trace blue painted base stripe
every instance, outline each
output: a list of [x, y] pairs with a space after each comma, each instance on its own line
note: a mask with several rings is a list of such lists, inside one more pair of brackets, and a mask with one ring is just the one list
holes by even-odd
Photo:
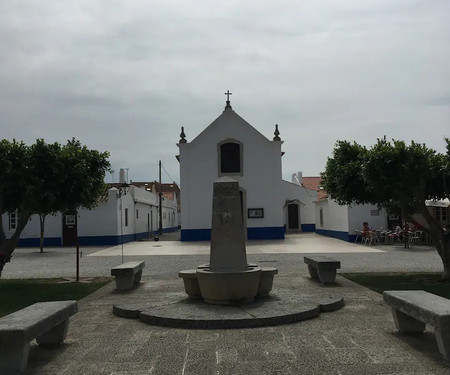
[[351, 237], [348, 232], [340, 231], [328, 230], [320, 229], [316, 229], [316, 233], [322, 235], [331, 237], [346, 241], [351, 241]]
[[[262, 227], [258, 228], [247, 228], [247, 237], [249, 240], [284, 239], [284, 227]], [[181, 241], [211, 241], [211, 229], [181, 229]]]
[[211, 230], [209, 229], [191, 229], [185, 230], [187, 229], [182, 229], [181, 232], [181, 241], [210, 241], [211, 239]]
[[[131, 234], [127, 234], [122, 236], [118, 235], [96, 236], [79, 236], [78, 239], [79, 244], [83, 246], [111, 246], [139, 240], [150, 237], [148, 232], [140, 232], [142, 233]], [[19, 240], [18, 247], [40, 247], [40, 238], [24, 238]], [[52, 238], [44, 238], [44, 246], [62, 246], [62, 237], [56, 237]], [[177, 231], [179, 229], [176, 227], [171, 227], [169, 228], [164, 228], [163, 231], [165, 233]], [[152, 234], [156, 234], [159, 232], [156, 231]], [[73, 244], [68, 246], [74, 246]]]
[[263, 240], [280, 239], [284, 239], [285, 230], [284, 226], [282, 227], [265, 227], [251, 228], [247, 228], [247, 238], [250, 240]]
[[[19, 241], [17, 247], [40, 247], [40, 238], [22, 238], [24, 239], [19, 239]], [[51, 238], [44, 238], [44, 246], [61, 246], [63, 240], [59, 237], [53, 237]]]
[[315, 232], [316, 228], [315, 224], [301, 224], [302, 233], [303, 232]]

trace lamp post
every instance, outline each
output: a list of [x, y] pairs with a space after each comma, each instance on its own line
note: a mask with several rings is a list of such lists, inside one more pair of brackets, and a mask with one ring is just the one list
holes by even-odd
[[123, 240], [123, 196], [125, 196], [128, 192], [130, 188], [130, 185], [126, 183], [122, 183], [119, 187], [118, 189], [119, 193], [120, 205], [120, 211], [121, 219], [120, 217], [121, 237], [121, 259], [122, 263], [124, 263], [124, 259]]

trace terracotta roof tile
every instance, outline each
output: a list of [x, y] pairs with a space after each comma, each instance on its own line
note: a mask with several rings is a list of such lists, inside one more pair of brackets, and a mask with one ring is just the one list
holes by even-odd
[[323, 200], [328, 198], [328, 195], [326, 191], [322, 189], [320, 189], [320, 181], [321, 181], [320, 177], [303, 177], [302, 180], [302, 186], [308, 189], [314, 190], [318, 192], [318, 200]]
[[320, 177], [303, 177], [302, 180], [302, 186], [308, 189], [312, 190], [319, 191], [320, 179]]

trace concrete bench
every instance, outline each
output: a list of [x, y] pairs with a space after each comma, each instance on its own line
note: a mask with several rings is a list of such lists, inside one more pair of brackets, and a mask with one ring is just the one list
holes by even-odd
[[115, 276], [116, 288], [119, 290], [128, 290], [132, 288], [134, 284], [138, 284], [140, 282], [142, 275], [142, 270], [145, 266], [145, 261], [136, 261], [134, 262], [130, 262], [124, 263], [111, 269], [111, 275]]
[[400, 333], [414, 332], [416, 333], [424, 331], [426, 324], [430, 324], [433, 327], [439, 350], [443, 357], [450, 361], [450, 300], [427, 292], [422, 290], [410, 290], [406, 291], [384, 291], [383, 298], [386, 303], [391, 306], [396, 327]]
[[304, 257], [304, 262], [308, 265], [308, 269], [311, 277], [315, 279], [319, 279], [320, 282], [325, 283], [334, 283], [336, 276], [336, 269], [341, 268], [340, 262], [330, 258], [323, 256], [312, 256]]
[[39, 302], [4, 317], [0, 318], [0, 374], [14, 375], [22, 373], [27, 364], [30, 345], [31, 341], [36, 338], [38, 344], [43, 347], [54, 347], [62, 344], [66, 336], [69, 322], [69, 317], [76, 313], [78, 310], [76, 301], [56, 301], [54, 302]]

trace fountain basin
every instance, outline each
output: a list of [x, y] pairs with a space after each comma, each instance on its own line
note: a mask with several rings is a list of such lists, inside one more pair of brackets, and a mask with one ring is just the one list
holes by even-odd
[[201, 295], [206, 303], [220, 305], [235, 305], [245, 303], [252, 303], [258, 292], [261, 275], [261, 268], [257, 267], [249, 267], [246, 271], [224, 272], [211, 272], [208, 268], [201, 269], [197, 269], [197, 276], [198, 284], [200, 289]]

